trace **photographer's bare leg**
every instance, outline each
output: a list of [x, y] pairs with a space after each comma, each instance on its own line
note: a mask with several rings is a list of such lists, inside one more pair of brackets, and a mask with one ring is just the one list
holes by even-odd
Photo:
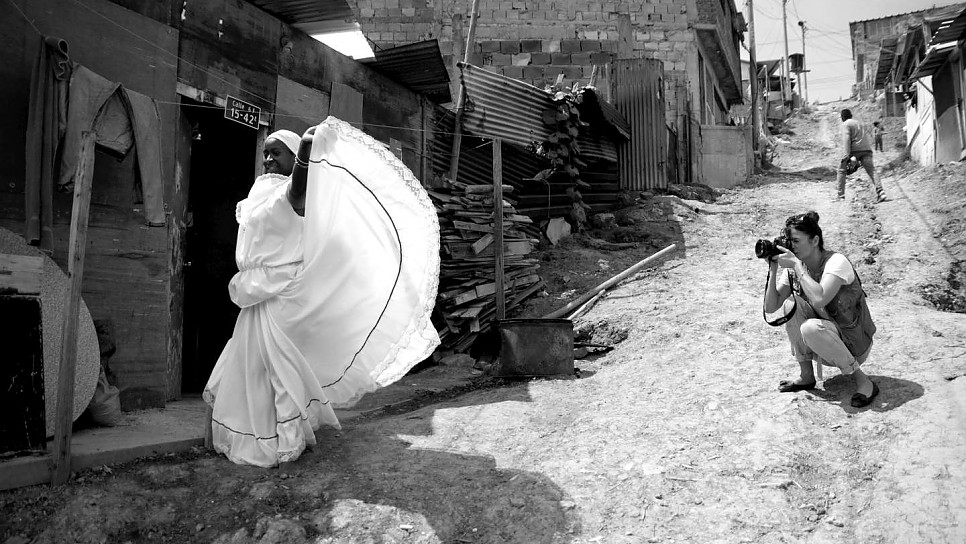
[[814, 373], [814, 369], [811, 359], [806, 361], [798, 361], [800, 365], [800, 378], [794, 383], [799, 384], [815, 384], [816, 380]]
[[833, 322], [820, 319], [810, 319], [801, 325], [801, 332], [804, 342], [815, 354], [839, 368], [843, 374], [850, 374], [854, 376], [856, 383], [856, 392], [867, 397], [871, 396], [873, 392], [873, 383], [865, 373], [859, 367], [860, 363], [864, 361], [868, 354], [864, 354], [858, 359], [851, 354], [840, 337], [838, 329]]
[[[802, 325], [814, 314], [814, 310], [800, 297], [796, 297], [797, 303], [797, 310], [790, 320], [785, 325], [786, 333], [789, 339], [792, 354], [800, 365], [800, 376], [798, 380], [782, 382], [793, 385], [814, 385], [816, 381], [812, 361], [814, 354], [805, 342], [801, 332]], [[784, 387], [780, 384], [780, 390], [789, 388]]]

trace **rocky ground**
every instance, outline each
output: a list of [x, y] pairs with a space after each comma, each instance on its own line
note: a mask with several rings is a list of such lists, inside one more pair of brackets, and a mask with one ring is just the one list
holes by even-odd
[[[616, 346], [607, 354], [578, 361], [580, 379], [505, 382], [483, 378], [472, 391], [353, 422], [340, 432], [320, 431], [320, 445], [285, 471], [238, 467], [203, 450], [80, 473], [68, 487], [41, 486], [0, 493], [0, 542], [439, 543], [840, 542], [966, 542], [966, 325], [964, 297], [966, 170], [961, 163], [922, 168], [906, 163], [891, 131], [885, 153], [875, 155], [890, 201], [875, 204], [863, 173], [849, 181], [846, 201], [834, 200], [833, 149], [839, 103], [794, 118], [777, 142], [776, 168], [710, 200], [651, 195], [616, 213], [617, 225], [542, 251], [548, 293], [527, 308], [539, 317], [671, 242], [680, 247], [671, 257], [610, 290], [576, 325], [587, 339]], [[798, 372], [781, 330], [764, 324], [760, 308], [765, 266], [753, 253], [755, 239], [775, 237], [786, 216], [817, 210], [829, 246], [850, 255], [862, 278], [879, 331], [866, 370], [882, 391], [870, 408], [851, 408], [852, 380], [830, 368], [815, 391], [778, 393], [777, 382]], [[598, 241], [640, 243], [630, 249], [610, 250]], [[874, 114], [868, 105], [848, 104], [864, 121]]]

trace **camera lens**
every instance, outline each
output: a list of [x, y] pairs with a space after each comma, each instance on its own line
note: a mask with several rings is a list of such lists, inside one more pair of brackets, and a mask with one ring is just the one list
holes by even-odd
[[756, 242], [755, 249], [755, 253], [758, 259], [763, 259], [768, 258], [777, 253], [776, 249], [770, 240], [760, 239]]

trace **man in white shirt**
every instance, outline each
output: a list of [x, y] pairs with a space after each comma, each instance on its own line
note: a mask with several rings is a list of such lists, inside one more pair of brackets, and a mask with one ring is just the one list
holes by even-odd
[[840, 199], [844, 198], [845, 192], [846, 166], [851, 157], [855, 157], [865, 169], [876, 191], [876, 201], [881, 202], [887, 199], [881, 184], [874, 174], [874, 169], [872, 145], [873, 138], [870, 130], [853, 118], [850, 109], [842, 109], [841, 118], [843, 122], [842, 137], [842, 148], [843, 156], [837, 171], [837, 194]]

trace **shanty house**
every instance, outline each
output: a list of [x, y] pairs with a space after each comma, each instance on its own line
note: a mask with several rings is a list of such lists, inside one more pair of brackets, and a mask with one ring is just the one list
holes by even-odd
[[966, 156], [966, 119], [962, 105], [964, 97], [962, 78], [964, 70], [963, 49], [966, 38], [966, 6], [954, 11], [947, 11], [922, 18], [921, 22], [907, 28], [905, 33], [889, 42], [890, 47], [882, 51], [874, 87], [886, 91], [886, 108], [905, 116], [907, 148], [912, 158], [921, 164], [963, 160]]
[[898, 38], [906, 33], [909, 28], [921, 26], [927, 19], [943, 18], [959, 12], [966, 6], [965, 2], [950, 5], [893, 15], [885, 17], [849, 22], [849, 29], [852, 52], [855, 68], [855, 82], [853, 86], [854, 93], [861, 97], [867, 97], [876, 90], [876, 79], [879, 74], [880, 56], [894, 54]]
[[[659, 89], [666, 129], [664, 149], [678, 149], [677, 155], [651, 159], [662, 163], [653, 171], [667, 171], [669, 165], [679, 181], [728, 185], [743, 180], [751, 160], [750, 135], [744, 128], [726, 127], [731, 106], [742, 102], [738, 47], [746, 25], [733, 0], [671, 0], [659, 2], [609, 2], [574, 0], [538, 5], [492, 0], [480, 0], [475, 22], [471, 20], [471, 1], [357, 0], [356, 7], [362, 31], [378, 50], [428, 39], [438, 39], [450, 74], [454, 98], [459, 87], [461, 72], [457, 64], [465, 58], [471, 65], [542, 88], [554, 83], [559, 76], [584, 86], [595, 76], [604, 99], [615, 103], [618, 75], [613, 61], [635, 59], [642, 61], [632, 77], [643, 84], [647, 77], [659, 78], [643, 61], [656, 60], [662, 64]], [[622, 169], [622, 189], [641, 189], [667, 186], [667, 176], [653, 178]], [[623, 111], [632, 127], [631, 143], [624, 153], [655, 157], [646, 147], [657, 145], [653, 137], [635, 139], [636, 122], [627, 111]], [[465, 49], [472, 23], [475, 27], [468, 55]], [[653, 117], [656, 113], [641, 106], [642, 115]]]
[[[283, 127], [299, 132], [332, 114], [353, 123], [393, 149], [420, 178], [429, 168], [433, 102], [449, 100], [448, 85], [438, 48], [416, 51], [421, 66], [440, 67], [442, 91], [431, 79], [406, 80], [405, 74], [388, 77], [377, 59], [373, 66], [364, 65], [320, 43], [298, 28], [302, 24], [330, 21], [337, 25], [354, 17], [344, 0], [322, 0], [309, 6], [295, 0], [206, 0], [202, 2], [122, 0], [11, 0], [0, 33], [6, 59], [0, 65], [0, 99], [6, 108], [5, 129], [0, 136], [0, 156], [6, 166], [0, 174], [0, 228], [22, 235], [66, 269], [72, 197], [70, 179], [76, 160], [76, 135], [93, 127], [98, 133], [82, 295], [94, 319], [113, 321], [116, 350], [110, 360], [125, 409], [157, 407], [184, 394], [199, 394], [229, 334], [238, 311], [228, 298], [226, 285], [234, 271], [235, 203], [245, 196], [261, 166], [260, 147], [269, 132]], [[405, 52], [385, 61], [390, 65], [410, 59]], [[126, 144], [108, 136], [127, 134]]]

